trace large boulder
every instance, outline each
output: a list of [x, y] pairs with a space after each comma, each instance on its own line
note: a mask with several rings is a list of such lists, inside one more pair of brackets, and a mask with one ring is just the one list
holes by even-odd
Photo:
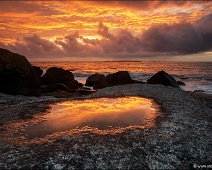
[[39, 67], [35, 66], [32, 66], [33, 70], [37, 77], [41, 77], [42, 73], [43, 75], [43, 70]]
[[113, 86], [117, 85], [130, 84], [134, 83], [134, 82], [127, 71], [121, 71], [111, 74], [107, 75], [106, 78], [107, 86]]
[[165, 72], [165, 71], [162, 70], [160, 71], [154, 75], [149, 79], [147, 80], [147, 84], [161, 84], [165, 86], [170, 86], [179, 88], [179, 84], [177, 82], [172, 76]]
[[64, 83], [68, 88], [73, 89], [78, 89], [84, 86], [83, 85], [83, 84], [78, 82], [77, 80], [72, 80], [74, 81], [68, 81]]
[[88, 77], [86, 81], [86, 85], [85, 83], [86, 86], [91, 86], [95, 89], [99, 89], [103, 88], [107, 86], [106, 79], [106, 78], [103, 74], [99, 74], [98, 73], [94, 74]]
[[63, 70], [65, 69], [54, 67], [50, 67], [52, 68], [49, 68], [43, 76], [44, 77], [41, 77], [43, 84], [47, 85], [56, 84], [58, 83], [63, 84], [69, 88], [70, 89], [78, 89], [83, 86], [83, 85], [76, 80], [75, 81], [73, 73], [68, 70]]
[[33, 70], [32, 66], [31, 65], [25, 57], [16, 53], [14, 53], [8, 50], [0, 48], [0, 92], [16, 95], [38, 95], [38, 90], [40, 83], [40, 82]]
[[56, 67], [52, 67], [48, 69], [44, 75], [43, 74], [42, 80], [44, 84], [50, 84], [61, 83], [70, 82], [74, 81], [74, 77], [73, 73], [68, 70], [65, 70], [61, 68]]

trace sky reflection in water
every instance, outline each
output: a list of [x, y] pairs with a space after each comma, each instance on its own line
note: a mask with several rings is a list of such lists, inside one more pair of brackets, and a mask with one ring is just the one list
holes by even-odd
[[122, 128], [133, 126], [150, 127], [154, 126], [154, 120], [158, 111], [158, 107], [152, 100], [138, 97], [126, 97], [122, 98], [106, 98], [86, 100], [78, 100], [63, 102], [52, 105], [50, 113], [44, 116], [45, 121], [28, 127], [26, 131], [29, 137], [29, 138], [42, 137], [52, 133], [65, 131], [71, 129], [78, 128], [82, 128], [86, 126], [96, 128], [100, 130], [104, 130]]

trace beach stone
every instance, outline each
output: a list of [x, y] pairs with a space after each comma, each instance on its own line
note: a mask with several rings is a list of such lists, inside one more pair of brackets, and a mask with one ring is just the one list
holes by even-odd
[[85, 83], [86, 86], [91, 86], [95, 89], [99, 89], [103, 88], [107, 86], [106, 79], [106, 78], [103, 74], [99, 74], [98, 73], [94, 74], [88, 77], [86, 81], [86, 85]]
[[73, 73], [68, 70], [65, 70], [61, 68], [56, 67], [52, 67], [48, 69], [47, 69], [46, 73], [43, 75], [42, 80], [44, 84], [48, 84], [63, 83], [70, 81], [74, 81], [74, 77]]
[[107, 86], [123, 85], [124, 84], [132, 84], [134, 82], [127, 71], [120, 71], [112, 74], [110, 74], [106, 76]]
[[64, 83], [68, 88], [73, 89], [78, 89], [82, 87], [83, 85], [83, 84], [78, 82], [77, 80], [72, 80], [74, 81], [68, 81]]
[[41, 91], [44, 93], [49, 92], [64, 91], [71, 92], [71, 89], [64, 84], [60, 83], [54, 83], [56, 84], [45, 85], [41, 86]]
[[180, 85], [187, 85], [182, 81], [178, 81], [176, 82]]
[[165, 71], [162, 70], [160, 71], [154, 75], [149, 79], [147, 81], [148, 84], [161, 84], [165, 86], [170, 86], [174, 87], [179, 88], [179, 84], [177, 82], [172, 76], [165, 72]]
[[40, 84], [40, 82], [38, 78], [34, 72], [32, 67], [28, 60], [27, 61], [26, 57], [2, 48], [0, 48], [0, 92], [1, 92], [14, 95], [38, 95], [38, 91]]
[[38, 76], [36, 77], [41, 77], [42, 73], [43, 75], [43, 71], [40, 67], [34, 66], [32, 66], [34, 73]]

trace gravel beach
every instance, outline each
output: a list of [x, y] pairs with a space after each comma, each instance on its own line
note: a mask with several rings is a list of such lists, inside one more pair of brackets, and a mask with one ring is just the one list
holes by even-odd
[[[81, 168], [85, 169], [96, 168], [106, 169], [111, 168], [125, 169], [130, 168], [171, 169], [176, 168], [180, 169], [191, 168], [195, 165], [206, 165], [211, 163], [212, 157], [212, 114], [211, 97], [206, 96], [184, 91], [180, 89], [159, 85], [138, 84], [122, 85], [105, 88], [91, 95], [78, 99], [88, 99], [106, 97], [110, 98], [130, 96], [138, 96], [152, 99], [160, 106], [161, 112], [156, 119], [156, 127], [147, 129], [130, 128], [115, 134], [102, 133], [97, 130], [87, 128], [72, 130], [48, 136], [44, 139], [29, 142], [22, 136], [14, 135], [14, 129], [7, 126], [11, 122], [23, 123], [36, 116], [44, 114], [49, 108], [49, 104], [56, 102], [71, 100], [70, 98], [60, 99], [48, 96], [44, 97], [30, 97], [20, 96], [0, 95], [0, 113], [1, 129], [0, 152], [1, 156], [0, 161], [0, 169], [7, 168], [26, 168], [77, 169]], [[10, 130], [11, 140], [3, 140]]]

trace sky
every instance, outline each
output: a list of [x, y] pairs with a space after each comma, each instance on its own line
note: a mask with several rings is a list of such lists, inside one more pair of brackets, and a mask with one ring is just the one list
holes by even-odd
[[5, 48], [23, 55], [33, 61], [54, 61], [81, 60], [85, 61], [92, 60], [145, 60], [156, 61], [160, 60], [173, 61], [212, 61], [212, 2], [208, 1], [188, 1], [184, 0], [176, 1], [161, 0], [129, 1], [125, 0], [119, 1], [110, 0], [82, 1], [72, 1], [68, 0], [58, 1], [49, 1], [45, 0], [41, 1], [32, 1], [23, 0], [13, 1], [5, 0], [0, 2], [0, 47]]

